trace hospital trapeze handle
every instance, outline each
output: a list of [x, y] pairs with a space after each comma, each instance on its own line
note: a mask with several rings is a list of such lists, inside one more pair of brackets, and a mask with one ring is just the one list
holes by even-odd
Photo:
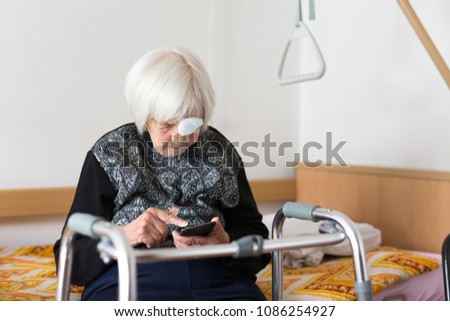
[[[315, 39], [302, 20], [301, 0], [298, 0], [298, 17], [295, 26], [292, 30], [284, 49], [279, 65], [276, 77], [277, 81], [280, 85], [285, 85], [312, 80], [319, 79], [325, 74], [326, 66], [323, 56]], [[286, 76], [283, 77], [283, 71], [286, 58], [288, 52], [291, 44], [293, 41], [302, 38], [309, 41], [309, 49], [316, 58], [318, 62], [317, 70], [313, 72]], [[315, 19], [315, 10], [314, 1], [310, 0], [310, 19]]]
[[316, 222], [318, 221], [314, 216], [313, 214], [316, 209], [321, 207], [318, 205], [310, 205], [302, 203], [292, 202], [288, 202], [283, 205], [282, 209], [283, 213], [286, 218], [294, 218]]
[[94, 239], [100, 238], [94, 233], [93, 228], [94, 224], [100, 221], [106, 221], [102, 217], [96, 216], [90, 214], [80, 213], [75, 213], [69, 217], [68, 222], [68, 226], [74, 231], [80, 234], [90, 237]]

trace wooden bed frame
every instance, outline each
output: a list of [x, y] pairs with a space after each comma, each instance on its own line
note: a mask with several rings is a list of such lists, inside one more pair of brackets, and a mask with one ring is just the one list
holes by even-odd
[[[32, 216], [55, 215], [67, 214], [69, 210], [75, 194], [75, 187], [59, 187], [55, 188], [44, 188], [16, 189], [0, 190], [0, 218], [28, 217]], [[290, 200], [295, 200], [295, 179], [274, 179], [272, 180], [254, 180], [249, 182], [252, 190], [258, 202], [280, 202]]]
[[[446, 172], [353, 166], [345, 167], [311, 167], [302, 164], [296, 168], [296, 179], [264, 180], [249, 181], [257, 202], [281, 202], [293, 200], [335, 209], [344, 213], [356, 222], [370, 223], [382, 231], [383, 244], [411, 250], [440, 253], [444, 238], [450, 231], [450, 173]], [[74, 186], [57, 188], [0, 190], [0, 218], [23, 217], [67, 214], [75, 192]]]
[[324, 207], [336, 209], [344, 213], [356, 222], [367, 222], [382, 230], [382, 244], [410, 250], [440, 253], [444, 238], [450, 231], [450, 173], [446, 172], [353, 166], [349, 167], [318, 167], [314, 168], [303, 165], [298, 167], [296, 175], [297, 201], [314, 204], [318, 204]]

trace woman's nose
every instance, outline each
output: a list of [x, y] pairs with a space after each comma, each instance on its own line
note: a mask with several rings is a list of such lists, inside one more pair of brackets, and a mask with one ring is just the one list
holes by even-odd
[[173, 137], [178, 136], [176, 135], [180, 135], [179, 134], [178, 124], [172, 127], [170, 132], [172, 136]]
[[179, 129], [177, 124], [175, 127], [174, 125], [170, 132], [171, 136], [171, 141], [174, 142], [181, 142], [187, 139], [187, 136], [183, 136], [179, 133]]

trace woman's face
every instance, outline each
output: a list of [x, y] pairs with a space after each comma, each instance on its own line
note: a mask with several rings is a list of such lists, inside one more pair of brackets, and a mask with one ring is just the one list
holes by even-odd
[[179, 120], [170, 120], [166, 122], [162, 123], [158, 123], [152, 117], [147, 123], [147, 128], [153, 144], [153, 146], [157, 152], [167, 157], [177, 156], [183, 153], [193, 144], [198, 140], [200, 129], [191, 134], [186, 136], [181, 136], [178, 132]]

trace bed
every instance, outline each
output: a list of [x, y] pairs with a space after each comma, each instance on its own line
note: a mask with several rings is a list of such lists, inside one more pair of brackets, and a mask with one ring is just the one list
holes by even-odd
[[[359, 231], [364, 244], [369, 275], [372, 282], [373, 300], [431, 301], [444, 300], [443, 274], [440, 254], [427, 252], [409, 251], [387, 246], [382, 246], [382, 234], [380, 230], [367, 223], [354, 223]], [[334, 245], [303, 250], [294, 253], [300, 263], [298, 269], [286, 260], [284, 270], [284, 285], [283, 296], [284, 300], [356, 300], [353, 286], [354, 278], [352, 255], [350, 244], [347, 239], [344, 242]], [[320, 222], [301, 221], [296, 219], [286, 219], [283, 228], [283, 238], [319, 234]], [[258, 274], [258, 285], [269, 300], [272, 295], [272, 277], [271, 264]], [[268, 214], [263, 217], [264, 224], [271, 230], [274, 214]], [[317, 260], [308, 261], [308, 257], [317, 253], [321, 253], [322, 263], [318, 264]], [[285, 251], [285, 257], [290, 256], [292, 251]]]
[[[5, 301], [48, 301], [55, 300], [57, 278], [56, 273], [53, 254], [53, 245], [37, 245], [35, 246], [7, 247], [0, 247], [0, 300]], [[71, 298], [75, 300], [80, 299], [82, 288], [71, 285]]]
[[[444, 296], [440, 249], [444, 236], [448, 234], [448, 221], [450, 178], [448, 173], [354, 167], [350, 168], [314, 168], [300, 165], [296, 171], [296, 179], [258, 182], [250, 182], [258, 201], [282, 201], [295, 200], [340, 210], [356, 222], [370, 223], [382, 231], [383, 239], [382, 246], [367, 252], [369, 271], [372, 281], [375, 300], [443, 300]], [[19, 247], [3, 247], [0, 243], [0, 300], [55, 300], [56, 278], [51, 244]], [[294, 269], [285, 268], [284, 300], [355, 300], [352, 285], [352, 266], [350, 258], [327, 255], [319, 266]], [[66, 211], [70, 204], [72, 191], [64, 190], [65, 200], [53, 194], [60, 190], [33, 191], [17, 192], [3, 193], [0, 203], [12, 206], [0, 208], [0, 212], [23, 211], [16, 215], [34, 215], [29, 209], [41, 213], [52, 211], [56, 214]], [[271, 265], [259, 273], [257, 283], [268, 299], [271, 299]], [[71, 287], [71, 299], [80, 299], [82, 288]], [[31, 203], [17, 208], [17, 195]], [[42, 202], [42, 192], [48, 197], [46, 202]], [[57, 207], [50, 200], [58, 200]], [[39, 199], [38, 206], [32, 200]], [[428, 219], [422, 219], [425, 211]], [[30, 195], [37, 193], [34, 199]]]
[[[355, 222], [362, 222], [377, 227], [382, 233], [382, 247], [377, 249], [377, 254], [366, 253], [373, 259], [368, 261], [369, 273], [372, 280], [375, 300], [444, 300], [443, 275], [441, 263], [441, 247], [450, 227], [450, 220], [448, 214], [450, 210], [450, 173], [445, 172], [391, 168], [355, 166], [310, 166], [303, 164], [296, 167], [294, 185], [294, 200], [309, 204], [318, 204], [325, 208], [336, 209], [344, 213]], [[348, 274], [343, 273], [352, 269], [347, 260], [347, 267], [341, 267], [335, 260], [337, 274], [323, 272], [324, 281], [312, 282], [307, 281], [317, 276], [313, 269], [299, 269], [294, 271], [285, 268], [286, 282], [283, 296], [287, 300], [306, 300], [355, 299], [345, 295], [346, 291], [352, 291], [348, 281]], [[376, 257], [388, 259], [389, 264], [384, 264], [384, 268], [389, 265], [389, 273], [374, 266]], [[319, 295], [309, 296], [307, 287], [315, 285], [326, 289]], [[267, 282], [270, 266], [259, 275], [258, 282]], [[422, 267], [415, 271], [412, 265], [419, 267], [423, 262], [431, 269], [421, 272]], [[397, 266], [392, 265], [392, 259], [402, 257]], [[264, 288], [269, 298], [271, 289], [266, 283]], [[331, 268], [324, 263], [324, 269]], [[410, 270], [406, 273], [400, 271], [404, 269]]]
[[[392, 248], [381, 248], [367, 253], [367, 258], [370, 278], [372, 283], [373, 300], [398, 301], [440, 301], [444, 300], [442, 268], [440, 262], [439, 256], [431, 253], [415, 253]], [[294, 269], [284, 267], [284, 287], [283, 296], [284, 300], [307, 301], [351, 301], [356, 300], [353, 285], [353, 267], [351, 258], [327, 258], [324, 263], [314, 267], [306, 267]], [[272, 291], [271, 264], [259, 273], [257, 283], [267, 299], [271, 299]]]
[[[375, 300], [444, 300], [443, 279], [443, 274], [439, 255], [434, 254], [403, 251], [395, 248], [381, 247], [367, 253], [367, 261]], [[4, 248], [0, 248], [0, 300], [17, 301], [46, 301], [55, 299], [56, 287], [56, 276], [51, 245]], [[307, 267], [295, 269], [289, 268], [284, 268], [284, 300], [356, 300], [353, 288], [353, 274], [352, 259], [348, 257], [329, 257], [325, 258], [324, 262], [316, 267]], [[271, 301], [272, 289], [271, 266], [270, 264], [258, 274], [257, 283], [267, 299]], [[82, 287], [71, 286], [71, 300], [80, 300]]]

